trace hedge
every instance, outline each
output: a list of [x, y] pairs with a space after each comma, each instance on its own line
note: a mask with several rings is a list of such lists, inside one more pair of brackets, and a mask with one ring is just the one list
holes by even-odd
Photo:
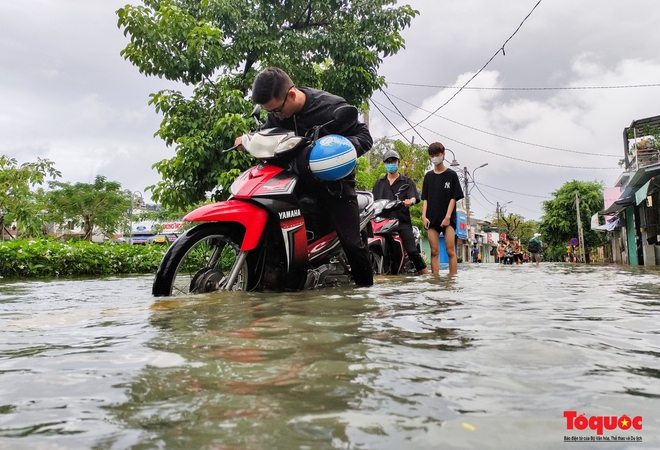
[[81, 241], [58, 242], [51, 240], [17, 240], [0, 242], [0, 277], [9, 278], [37, 277], [82, 276], [155, 273], [159, 263], [167, 247], [163, 245], [100, 244]]

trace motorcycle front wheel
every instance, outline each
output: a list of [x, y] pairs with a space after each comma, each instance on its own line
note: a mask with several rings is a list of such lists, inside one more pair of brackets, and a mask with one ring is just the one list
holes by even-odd
[[243, 259], [241, 264], [239, 257], [242, 238], [242, 230], [230, 224], [207, 223], [192, 228], [178, 238], [167, 251], [160, 264], [152, 288], [152, 295], [159, 296], [184, 295], [211, 292], [226, 289], [229, 275], [236, 264], [240, 264], [238, 275], [230, 288], [232, 290], [248, 290], [248, 285], [250, 274], [247, 259]]
[[379, 275], [383, 273], [383, 257], [379, 253], [372, 249], [370, 249], [369, 252], [370, 256], [370, 260], [372, 268], [372, 273], [375, 275]]

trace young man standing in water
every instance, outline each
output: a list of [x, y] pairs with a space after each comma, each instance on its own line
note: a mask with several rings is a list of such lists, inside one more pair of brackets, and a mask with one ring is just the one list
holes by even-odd
[[457, 174], [444, 165], [444, 159], [445, 147], [440, 142], [429, 144], [428, 152], [433, 169], [428, 171], [424, 177], [421, 197], [423, 201], [422, 214], [422, 219], [425, 227], [428, 231], [428, 237], [431, 250], [431, 270], [433, 274], [439, 274], [439, 237], [442, 232], [449, 261], [449, 274], [457, 274], [458, 266], [455, 245], [456, 215], [456, 202], [464, 197]]

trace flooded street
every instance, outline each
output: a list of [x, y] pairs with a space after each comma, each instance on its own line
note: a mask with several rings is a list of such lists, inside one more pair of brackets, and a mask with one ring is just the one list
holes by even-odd
[[[640, 268], [546, 264], [537, 266], [459, 265], [459, 276], [379, 277], [372, 288], [347, 287], [295, 293], [229, 293], [162, 299], [150, 297], [152, 276], [97, 280], [0, 281], [0, 449], [362, 449], [603, 448], [602, 442], [564, 443], [564, 439], [623, 438], [606, 448], [660, 448], [660, 271]], [[564, 410], [593, 416], [640, 418], [641, 431], [627, 425], [610, 430], [568, 428]]]

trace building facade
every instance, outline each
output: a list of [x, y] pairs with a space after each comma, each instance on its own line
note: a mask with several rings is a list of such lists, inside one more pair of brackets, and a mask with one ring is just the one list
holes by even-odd
[[633, 266], [642, 265], [660, 265], [660, 115], [633, 121], [629, 127], [624, 128], [623, 133], [624, 157], [622, 161], [625, 170], [619, 177], [613, 189], [618, 195], [609, 195], [610, 189], [606, 190], [604, 210], [598, 213], [605, 218], [605, 224], [592, 224], [592, 229], [608, 232], [608, 238], [611, 248], [611, 262]]

